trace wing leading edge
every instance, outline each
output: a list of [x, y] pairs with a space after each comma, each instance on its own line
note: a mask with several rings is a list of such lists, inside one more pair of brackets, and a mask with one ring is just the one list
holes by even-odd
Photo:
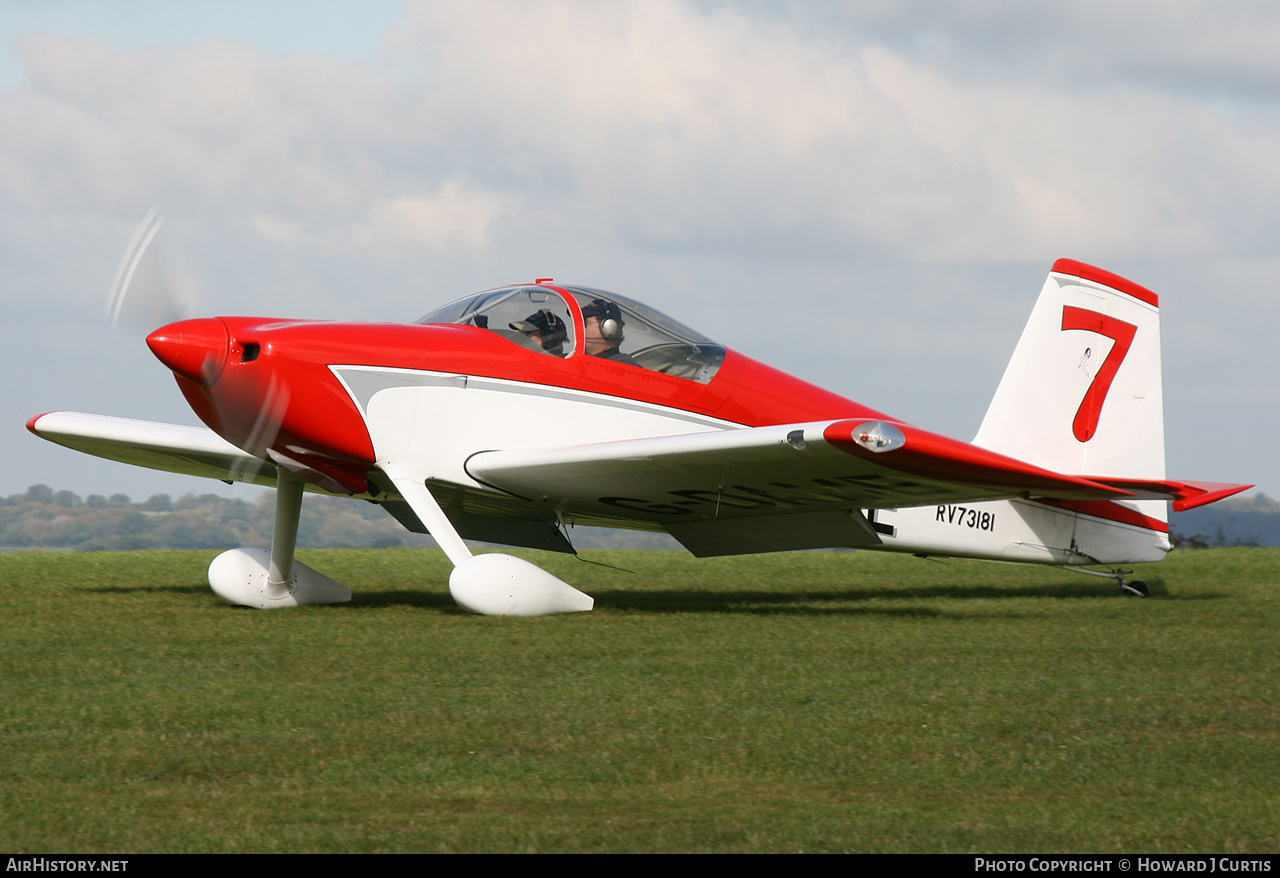
[[232, 482], [245, 482], [267, 486], [276, 486], [276, 469], [274, 465], [246, 453], [207, 428], [186, 426], [74, 412], [51, 412], [31, 418], [27, 424], [28, 430], [41, 438], [84, 453], [141, 467]]

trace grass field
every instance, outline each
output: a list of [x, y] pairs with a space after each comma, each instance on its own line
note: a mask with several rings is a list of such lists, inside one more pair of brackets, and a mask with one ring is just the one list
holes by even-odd
[[338, 550], [299, 552], [300, 559], [357, 590], [351, 605], [263, 613], [220, 605], [204, 583], [211, 551], [0, 555], [0, 850], [13, 852], [294, 851], [622, 851], [1273, 852], [1280, 849], [1280, 549], [1182, 551], [1142, 572], [1154, 591], [1151, 599], [1120, 598], [1112, 582], [1049, 569], [832, 551], [700, 561], [672, 552], [592, 552], [589, 557], [634, 571], [627, 573], [536, 552], [528, 556], [598, 599], [591, 614], [535, 619], [482, 618], [457, 611], [447, 595], [445, 558], [431, 550]]

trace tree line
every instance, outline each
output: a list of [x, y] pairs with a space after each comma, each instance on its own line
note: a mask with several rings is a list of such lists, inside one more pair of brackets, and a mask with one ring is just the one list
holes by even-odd
[[[275, 492], [265, 491], [251, 501], [212, 494], [189, 493], [175, 499], [170, 494], [157, 494], [137, 503], [125, 494], [93, 495], [83, 498], [73, 492], [38, 484], [21, 493], [0, 499], [0, 551], [48, 549], [82, 551], [158, 549], [222, 549], [238, 547], [269, 547], [274, 523]], [[435, 547], [431, 537], [407, 531], [378, 504], [351, 499], [308, 494], [304, 499], [298, 532], [298, 545], [305, 548]], [[568, 535], [576, 548], [680, 548], [667, 534], [574, 527]]]
[[[169, 494], [157, 494], [137, 503], [125, 494], [81, 496], [38, 483], [22, 493], [0, 499], [0, 550], [54, 549], [88, 551], [150, 549], [222, 549], [243, 546], [269, 547], [274, 523], [274, 492], [263, 492], [253, 501], [216, 495], [188, 493], [174, 500]], [[436, 545], [430, 537], [407, 531], [377, 504], [319, 495], [306, 495], [299, 524], [298, 545], [307, 548], [364, 548]], [[1175, 547], [1280, 546], [1280, 504], [1261, 494], [1244, 498], [1232, 498], [1210, 506], [1171, 515], [1170, 535]], [[679, 546], [664, 534], [578, 528], [569, 535], [578, 548], [675, 548]]]
[[[23, 493], [0, 499], [0, 549], [128, 550], [139, 549], [220, 549], [241, 546], [269, 546], [274, 522], [274, 494], [266, 491], [252, 501], [213, 494], [187, 494], [175, 499], [167, 494], [157, 494], [137, 503], [125, 494], [79, 496], [70, 490], [56, 490], [39, 483]], [[310, 548], [348, 547], [431, 546], [435, 543], [428, 537], [406, 531], [378, 505], [346, 499], [307, 495], [299, 524], [298, 545]]]

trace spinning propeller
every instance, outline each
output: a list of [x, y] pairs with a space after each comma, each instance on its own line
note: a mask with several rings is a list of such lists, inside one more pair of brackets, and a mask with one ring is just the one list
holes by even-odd
[[[148, 346], [160, 361], [178, 375], [201, 384], [212, 383], [224, 367], [230, 352], [226, 326], [217, 318], [193, 318], [195, 297], [185, 273], [174, 269], [175, 260], [162, 232], [167, 220], [158, 203], [149, 210], [136, 229], [123, 254], [106, 301], [105, 316], [114, 327], [145, 333]], [[278, 436], [288, 403], [288, 387], [277, 386], [273, 378], [271, 391], [264, 398], [244, 450], [261, 457]], [[262, 468], [250, 464], [238, 468], [235, 477], [250, 482]]]
[[105, 310], [108, 321], [114, 326], [120, 325], [145, 331], [185, 318], [190, 312], [189, 286], [182, 284], [172, 266], [172, 261], [165, 258], [158, 236], [166, 221], [158, 204], [151, 208], [136, 230], [123, 255], [107, 298]]
[[[293, 559], [305, 481], [291, 470], [288, 460], [271, 449], [280, 431], [289, 401], [288, 387], [273, 377], [242, 448], [256, 459], [236, 463], [229, 472], [235, 481], [252, 481], [264, 469], [274, 464], [276, 484], [276, 510], [272, 549], [241, 548], [222, 553], [210, 565], [209, 578], [215, 592], [230, 602], [264, 607], [349, 601], [351, 591]], [[215, 383], [230, 359], [232, 342], [227, 325], [219, 318], [192, 318], [190, 286], [183, 283], [162, 248], [160, 233], [166, 221], [158, 205], [153, 206], [136, 229], [122, 257], [106, 302], [106, 317], [112, 325], [147, 332], [146, 343], [159, 360], [181, 378], [206, 386]]]

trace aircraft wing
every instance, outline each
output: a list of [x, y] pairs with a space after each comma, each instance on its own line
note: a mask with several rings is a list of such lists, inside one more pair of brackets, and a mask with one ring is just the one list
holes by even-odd
[[1249, 486], [1184, 482], [1083, 477], [1050, 471], [985, 449], [892, 421], [843, 420], [730, 430], [544, 449], [478, 452], [467, 461], [467, 472], [479, 482], [533, 502], [582, 511], [583, 516], [619, 517], [659, 524], [698, 556], [838, 546], [864, 546], [879, 543], [873, 510], [1018, 497], [1051, 500], [1172, 500], [1178, 510], [1218, 500]]
[[1136, 483], [1114, 486], [1086, 478], [1057, 473], [906, 425], [887, 421], [841, 420], [740, 429], [544, 449], [479, 452], [467, 460], [466, 470], [478, 482], [553, 508], [580, 510], [584, 516], [623, 516], [659, 524], [698, 555], [878, 544], [874, 523], [861, 510], [1025, 497], [1065, 500], [1134, 499]]
[[[1180, 510], [1208, 503], [1249, 487], [1241, 485], [1083, 477], [1057, 473], [964, 443], [893, 422], [841, 420], [710, 432], [553, 448], [479, 452], [467, 459], [467, 472], [478, 482], [503, 493], [490, 495], [496, 507], [468, 511], [452, 502], [446, 512], [464, 537], [563, 551], [572, 550], [549, 524], [565, 509], [583, 523], [665, 529], [698, 556], [879, 544], [873, 510], [1016, 497], [1067, 500], [1164, 499]], [[206, 428], [71, 412], [52, 412], [30, 419], [27, 427], [39, 437], [88, 454], [147, 468], [221, 480], [275, 486], [277, 466], [240, 450]], [[412, 531], [426, 530], [390, 496], [380, 501]], [[433, 485], [433, 491], [447, 492], [463, 486]], [[308, 483], [308, 491], [328, 492]]]
[[276, 467], [239, 449], [205, 427], [194, 427], [73, 412], [51, 412], [32, 418], [27, 425], [29, 430], [39, 437], [72, 449], [100, 457], [147, 468], [232, 482], [238, 481], [274, 487], [276, 480]]
[[[32, 433], [51, 442], [88, 454], [133, 465], [180, 474], [274, 487], [277, 480], [277, 465], [250, 455], [205, 428], [73, 412], [51, 412], [33, 418], [26, 424]], [[478, 512], [462, 508], [461, 497], [446, 512], [454, 527], [467, 539], [491, 541], [561, 552], [573, 552], [572, 547], [556, 529], [554, 515], [532, 516], [529, 505], [504, 499]], [[429, 531], [404, 500], [386, 494], [377, 501], [408, 530], [425, 534]], [[455, 499], [456, 486], [433, 486], [447, 499]], [[306, 491], [314, 493], [332, 493], [308, 481]]]

